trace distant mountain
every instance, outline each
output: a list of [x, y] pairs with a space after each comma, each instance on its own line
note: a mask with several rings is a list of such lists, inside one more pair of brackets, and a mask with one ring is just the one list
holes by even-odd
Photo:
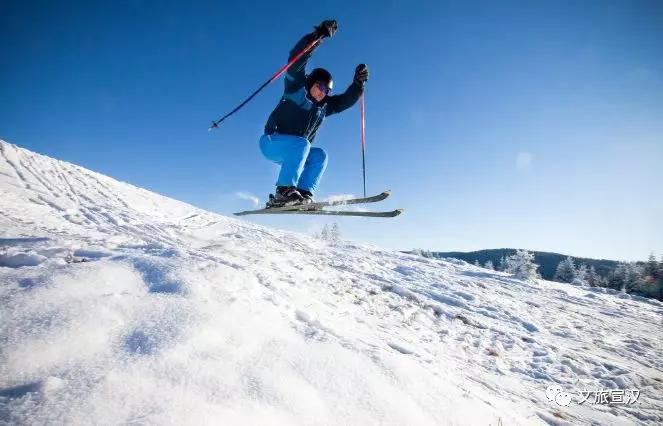
[[[431, 252], [434, 257], [439, 258], [443, 258], [448, 257], [463, 260], [469, 263], [473, 263], [477, 260], [483, 266], [489, 259], [497, 267], [501, 259], [515, 253], [517, 249], [505, 248], [499, 249], [491, 249], [468, 252]], [[569, 255], [547, 252], [531, 251], [535, 256], [535, 261], [539, 266], [539, 272], [544, 279], [551, 280], [554, 276], [558, 264]], [[571, 256], [576, 266], [585, 263], [589, 269], [592, 265], [600, 276], [606, 277], [616, 268], [619, 262], [611, 260], [584, 258]]]

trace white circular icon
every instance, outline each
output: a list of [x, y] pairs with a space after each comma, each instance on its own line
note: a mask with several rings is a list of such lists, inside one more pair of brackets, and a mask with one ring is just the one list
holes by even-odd
[[549, 401], [554, 401], [556, 396], [563, 391], [562, 387], [559, 385], [551, 385], [547, 388], [546, 393], [546, 397], [547, 397]]
[[555, 401], [558, 405], [563, 406], [569, 406], [571, 402], [572, 398], [571, 394], [570, 394], [566, 392], [559, 392], [555, 397]]

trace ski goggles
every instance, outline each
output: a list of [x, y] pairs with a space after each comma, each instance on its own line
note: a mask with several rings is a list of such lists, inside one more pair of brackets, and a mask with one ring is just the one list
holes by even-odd
[[318, 87], [318, 89], [326, 94], [328, 94], [331, 92], [332, 88], [325, 84], [321, 82], [316, 82], [314, 85]]

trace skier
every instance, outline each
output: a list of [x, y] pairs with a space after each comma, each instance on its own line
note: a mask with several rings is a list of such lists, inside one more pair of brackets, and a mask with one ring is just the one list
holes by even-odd
[[[341, 112], [355, 104], [362, 94], [369, 75], [367, 65], [361, 64], [356, 67], [352, 84], [340, 95], [329, 95], [333, 87], [333, 80], [330, 72], [322, 68], [314, 68], [309, 75], [305, 74], [306, 64], [314, 49], [312, 49], [294, 62], [285, 75], [285, 86], [284, 93], [276, 107], [270, 115], [265, 127], [265, 132], [260, 139], [260, 148], [263, 155], [269, 160], [282, 166], [276, 183], [276, 194], [270, 197], [267, 207], [275, 207], [299, 204], [307, 204], [313, 202], [313, 196], [327, 165], [327, 154], [323, 149], [311, 146], [317, 131], [326, 116]], [[289, 61], [293, 59], [301, 50], [315, 39], [332, 37], [338, 29], [336, 20], [325, 20], [310, 33], [304, 36], [290, 52]]]

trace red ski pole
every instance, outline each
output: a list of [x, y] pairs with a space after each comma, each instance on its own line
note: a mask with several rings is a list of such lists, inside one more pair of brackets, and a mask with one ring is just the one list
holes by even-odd
[[220, 123], [243, 107], [246, 104], [270, 83], [280, 77], [294, 63], [302, 56], [312, 49], [315, 45], [321, 41], [323, 37], [321, 36], [312, 41], [285, 65], [280, 69], [239, 105], [227, 114], [218, 120], [214, 121], [208, 130], [209, 131], [215, 128], [218, 128]]
[[361, 142], [362, 158], [363, 180], [363, 187], [364, 197], [366, 197], [366, 177], [365, 154], [365, 105], [364, 96], [363, 93], [360, 99], [361, 126]]

